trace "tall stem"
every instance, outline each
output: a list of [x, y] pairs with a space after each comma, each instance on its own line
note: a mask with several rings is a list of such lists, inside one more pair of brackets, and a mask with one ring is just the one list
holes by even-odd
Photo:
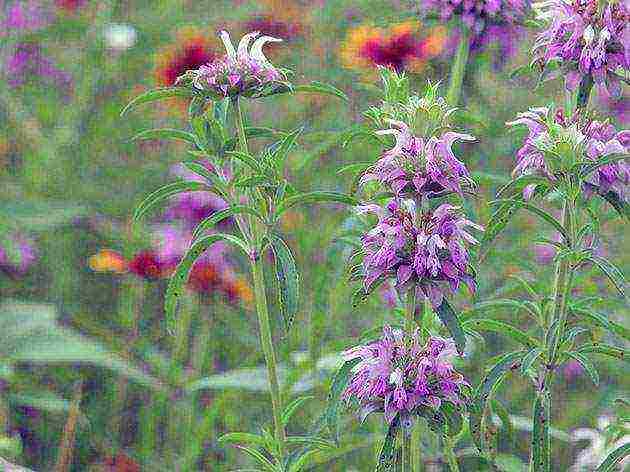
[[449, 466], [451, 472], [461, 472], [458, 465], [457, 458], [454, 452], [454, 446], [452, 438], [445, 434], [443, 443], [444, 449], [444, 454]]
[[[281, 417], [282, 407], [276, 360], [271, 332], [264, 280], [264, 270], [263, 261], [260, 254], [256, 253], [252, 259], [251, 266], [254, 287], [255, 301], [262, 347], [267, 367], [271, 397], [275, 436], [282, 451], [285, 440], [285, 432]], [[241, 152], [248, 153], [248, 148], [243, 115], [239, 100], [237, 97], [234, 101], [239, 139]], [[261, 242], [262, 236], [259, 220], [250, 219], [252, 241], [257, 252]]]
[[456, 107], [459, 103], [466, 65], [468, 61], [470, 46], [470, 41], [469, 28], [462, 24], [460, 39], [458, 47], [451, 71], [450, 77], [449, 88], [447, 94], [447, 103], [451, 106]]
[[402, 448], [401, 453], [402, 459], [401, 468], [401, 472], [409, 472], [412, 470], [411, 467], [410, 440], [410, 436], [407, 431], [403, 430], [401, 431], [402, 437]]

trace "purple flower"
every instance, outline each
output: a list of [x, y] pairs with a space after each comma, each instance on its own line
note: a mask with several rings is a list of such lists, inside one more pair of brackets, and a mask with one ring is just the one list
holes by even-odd
[[18, 43], [10, 55], [8, 56], [4, 65], [4, 72], [6, 75], [8, 83], [13, 87], [21, 86], [28, 80], [33, 77], [40, 77], [48, 80], [52, 82], [58, 87], [67, 92], [72, 86], [72, 78], [70, 74], [55, 66], [51, 59], [44, 55], [40, 45], [36, 43]]
[[[0, 270], [10, 275], [19, 276], [25, 275], [36, 260], [38, 254], [32, 240], [24, 236], [16, 234], [12, 234], [8, 236], [8, 240], [4, 247], [0, 244]], [[7, 244], [12, 247], [8, 248]]]
[[411, 420], [417, 409], [425, 407], [439, 409], [443, 402], [450, 402], [459, 407], [464, 404], [464, 392], [462, 387], [470, 387], [465, 378], [452, 366], [452, 360], [457, 354], [453, 340], [431, 336], [425, 345], [421, 345], [419, 331], [409, 334], [385, 325], [382, 338], [369, 344], [357, 346], [344, 352], [343, 356], [346, 361], [359, 360], [352, 371], [349, 384], [343, 393], [343, 398], [347, 401], [357, 400], [361, 408], [360, 416], [363, 421], [371, 412], [384, 412], [386, 421], [390, 423], [399, 415], [405, 420]]
[[440, 205], [437, 209], [417, 214], [415, 210], [406, 209], [399, 200], [394, 199], [384, 209], [376, 205], [359, 206], [359, 213], [375, 213], [379, 218], [378, 224], [362, 237], [364, 290], [367, 294], [378, 279], [395, 279], [397, 288], [401, 290], [418, 287], [431, 302], [434, 307], [440, 306], [443, 299], [443, 285], [454, 292], [463, 281], [472, 292], [476, 289], [467, 251], [467, 244], [474, 244], [478, 241], [464, 229], [469, 226], [482, 231], [482, 227], [463, 217], [457, 207], [447, 204]]
[[[204, 91], [210, 91], [220, 96], [232, 96], [243, 95], [250, 96], [260, 90], [262, 86], [284, 79], [284, 75], [267, 60], [262, 51], [262, 47], [269, 42], [278, 42], [283, 40], [264, 35], [259, 37], [259, 32], [251, 32], [243, 36], [236, 51], [227, 31], [221, 31], [220, 36], [228, 54], [200, 67], [197, 71], [192, 71], [193, 85], [197, 88]], [[253, 39], [254, 41], [250, 49], [250, 44]]]
[[[192, 230], [195, 227], [202, 221], [216, 212], [227, 208], [227, 203], [221, 198], [215, 194], [208, 191], [194, 191], [179, 194], [173, 197], [163, 215], [166, 220], [179, 220], [188, 228]], [[180, 177], [185, 180], [190, 181], [204, 182], [202, 178], [192, 172], [187, 170], [182, 164], [178, 164], [172, 168], [172, 174]], [[211, 172], [215, 172], [214, 168], [211, 164], [204, 162], [200, 162]]]
[[529, 1], [525, 0], [421, 0], [421, 10], [426, 13], [436, 12], [442, 21], [447, 22], [454, 16], [460, 16], [464, 24], [468, 26], [473, 34], [476, 35], [483, 33], [488, 26], [500, 24], [514, 24], [523, 18], [527, 9], [529, 8]]
[[0, 20], [0, 37], [6, 36], [7, 33], [14, 31], [22, 33], [36, 31], [45, 27], [50, 23], [51, 16], [43, 7], [43, 2], [36, 0], [29, 0], [27, 1], [16, 1], [6, 10], [6, 14]]
[[[557, 174], [570, 171], [575, 163], [590, 164], [610, 155], [627, 154], [630, 150], [630, 130], [617, 131], [611, 123], [580, 119], [581, 115], [575, 115], [571, 118], [565, 117], [561, 110], [553, 114], [549, 108], [531, 108], [528, 112], [518, 114], [517, 119], [506, 124], [527, 126], [529, 133], [523, 145], [517, 152], [517, 164], [513, 171], [513, 177], [525, 175], [538, 175], [546, 177], [552, 182], [557, 182]], [[602, 195], [612, 191], [623, 201], [628, 202], [630, 198], [630, 164], [624, 161], [618, 161], [600, 167], [585, 178], [583, 188], [587, 197], [596, 192]], [[530, 199], [536, 188], [537, 184], [530, 184], [522, 191], [525, 199]]]
[[539, 17], [549, 23], [548, 28], [538, 36], [533, 50], [535, 57], [544, 67], [551, 62], [559, 62], [562, 67], [561, 72], [565, 77], [565, 85], [570, 90], [575, 89], [583, 77], [590, 75], [597, 84], [604, 84], [613, 95], [618, 95], [620, 88], [619, 78], [614, 74], [618, 67], [626, 71], [630, 68], [630, 12], [627, 2], [610, 2], [600, 8], [598, 0], [551, 0], [540, 4]]
[[387, 120], [394, 128], [377, 132], [382, 135], [391, 134], [395, 136], [396, 140], [395, 147], [385, 153], [362, 177], [360, 183], [376, 180], [385, 185], [395, 194], [399, 196], [405, 193], [427, 195], [445, 192], [455, 192], [462, 195], [462, 183], [475, 186], [464, 164], [456, 158], [451, 149], [453, 143], [459, 140], [472, 141], [476, 140], [473, 136], [448, 131], [440, 137], [421, 138], [413, 135], [408, 127], [403, 121]]

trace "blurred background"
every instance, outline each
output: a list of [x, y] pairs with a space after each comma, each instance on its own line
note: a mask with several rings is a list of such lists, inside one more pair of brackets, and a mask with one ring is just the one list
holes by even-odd
[[[252, 466], [245, 455], [216, 441], [229, 431], [257, 431], [272, 420], [246, 262], [223, 246], [216, 246], [194, 266], [181, 316], [187, 317], [189, 329], [169, 337], [164, 326], [162, 303], [167, 277], [185, 250], [192, 226], [223, 206], [222, 200], [207, 194], [184, 194], [140, 224], [130, 224], [134, 207], [151, 191], [178, 178], [190, 178], [177, 164], [188, 158], [185, 146], [157, 140], [130, 142], [136, 132], [151, 128], [186, 128], [187, 103], [175, 99], [140, 108], [121, 119], [120, 110], [131, 98], [153, 87], [171, 85], [179, 75], [224, 53], [216, 32], [227, 28], [234, 38], [254, 29], [285, 40], [266, 50], [273, 63], [294, 70], [294, 83], [329, 82], [349, 95], [349, 104], [328, 96], [275, 97], [245, 104], [252, 123], [277, 129], [306, 126], [299, 148], [291, 155], [289, 175], [297, 188], [349, 191], [353, 177], [336, 173], [344, 165], [376, 159], [380, 150], [368, 141], [357, 140], [343, 148], [343, 133], [363, 121], [362, 112], [377, 101], [377, 64], [405, 71], [420, 92], [429, 80], [446, 82], [458, 39], [457, 28], [420, 16], [417, 2], [369, 0], [178, 1], [174, 0], [0, 0], [0, 433], [0, 457], [34, 470], [113, 471], [221, 471]], [[350, 249], [342, 240], [354, 221], [344, 208], [322, 205], [287, 214], [281, 224], [300, 266], [303, 298], [294, 330], [285, 338], [276, 330], [285, 401], [303, 394], [313, 395], [288, 428], [297, 435], [310, 430], [324, 408], [330, 378], [339, 361], [338, 352], [352, 345], [363, 330], [398, 318], [396, 294], [386, 289], [359, 308], [352, 308], [343, 262]], [[463, 103], [467, 111], [457, 114], [457, 126], [480, 140], [457, 149], [479, 184], [478, 195], [465, 210], [483, 225], [491, 212], [487, 203], [508, 179], [523, 132], [508, 132], [503, 124], [528, 107], [565, 102], [561, 80], [536, 88], [537, 77], [512, 72], [529, 62], [534, 32], [514, 28], [490, 30], [475, 39], [464, 82]], [[605, 426], [617, 423], [612, 400], [629, 392], [628, 365], [601, 360], [602, 384], [595, 388], [578, 364], [567, 364], [557, 384], [553, 412], [558, 447], [554, 470], [592, 471], [607, 447]], [[474, 298], [463, 291], [454, 303], [463, 310], [486, 298], [528, 297], [519, 277], [544, 290], [551, 285], [553, 250], [531, 243], [544, 235], [539, 224], [521, 214], [479, 268], [479, 290]], [[530, 385], [515, 376], [497, 396], [511, 417], [511, 427], [502, 426], [497, 447], [506, 471], [521, 471], [527, 460], [531, 406]], [[383, 434], [380, 418], [361, 425], [348, 413], [339, 450], [320, 454], [312, 470], [370, 471]], [[487, 360], [513, 346], [505, 338], [490, 334], [472, 341], [460, 368], [475, 386]], [[602, 251], [628, 273], [630, 248], [624, 225], [602, 206]], [[585, 270], [580, 280], [582, 295], [597, 294], [608, 300], [598, 308], [629, 329], [626, 305], [598, 273]], [[630, 106], [626, 95], [616, 102], [598, 91], [590, 107], [620, 127], [628, 127]], [[463, 470], [482, 470], [471, 448], [459, 450]], [[507, 311], [492, 314], [527, 328], [525, 315]], [[426, 437], [427, 460], [439, 463], [438, 448]]]

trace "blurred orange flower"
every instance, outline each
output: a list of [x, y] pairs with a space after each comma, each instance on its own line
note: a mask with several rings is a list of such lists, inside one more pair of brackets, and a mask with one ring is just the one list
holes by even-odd
[[128, 264], [122, 255], [115, 251], [108, 249], [102, 249], [89, 258], [88, 264], [91, 269], [96, 272], [102, 272], [125, 273], [128, 269]]
[[419, 72], [425, 65], [428, 60], [438, 55], [443, 51], [446, 40], [446, 30], [443, 26], [434, 27], [422, 32], [420, 23], [412, 21], [396, 24], [384, 28], [376, 27], [370, 24], [364, 24], [350, 29], [341, 49], [341, 56], [343, 64], [347, 67], [354, 69], [374, 69], [377, 65], [391, 67], [399, 71]]

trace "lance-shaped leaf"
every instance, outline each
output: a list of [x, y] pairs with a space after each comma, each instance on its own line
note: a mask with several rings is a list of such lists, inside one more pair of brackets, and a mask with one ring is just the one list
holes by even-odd
[[303, 132], [304, 128], [303, 127], [299, 127], [294, 130], [288, 133], [282, 140], [278, 142], [273, 144], [270, 149], [270, 156], [274, 165], [278, 166], [279, 163], [283, 162], [286, 158], [288, 154], [295, 144], [299, 135]]
[[356, 358], [345, 362], [337, 372], [334, 377], [329, 392], [327, 409], [325, 415], [327, 425], [336, 442], [338, 442], [339, 435], [338, 414], [342, 394], [348, 384], [352, 370], [356, 366], [361, 359]]
[[252, 155], [238, 151], [230, 151], [226, 154], [236, 159], [242, 163], [246, 165], [252, 170], [257, 173], [261, 173], [263, 172], [262, 168], [260, 164]]
[[472, 308], [463, 312], [460, 316], [460, 319], [464, 321], [475, 318], [478, 314], [485, 313], [490, 310], [495, 310], [506, 309], [511, 311], [520, 309], [531, 314], [535, 318], [538, 316], [535, 310], [526, 303], [512, 299], [496, 299], [481, 302], [474, 304]]
[[487, 225], [480, 243], [480, 261], [487, 253], [490, 245], [505, 228], [510, 220], [519, 208], [516, 204], [514, 200], [510, 200], [500, 206], [492, 215]]
[[602, 462], [596, 470], [596, 472], [612, 472], [616, 470], [615, 467], [626, 457], [630, 454], [630, 443], [627, 443], [620, 446], [608, 455], [606, 459]]
[[134, 212], [133, 219], [137, 221], [150, 211], [169, 198], [180, 193], [195, 191], [209, 191], [212, 189], [204, 184], [199, 182], [187, 181], [180, 181], [165, 185], [148, 195], [136, 208]]
[[315, 93], [324, 94], [328, 95], [335, 96], [345, 101], [348, 101], [348, 97], [344, 92], [333, 86], [329, 84], [322, 83], [317, 81], [314, 81], [309, 84], [299, 85], [292, 86], [292, 90], [287, 90], [287, 92], [291, 92], [295, 93], [298, 92]]
[[485, 409], [491, 394], [495, 387], [504, 377], [508, 373], [519, 367], [525, 351], [516, 351], [501, 356], [490, 370], [476, 390], [469, 408], [470, 415], [469, 417], [471, 434], [474, 442], [480, 451], [483, 449], [482, 434], [482, 421]]
[[247, 447], [238, 445], [236, 445], [237, 448], [244, 452], [255, 460], [259, 465], [263, 467], [265, 471], [272, 472], [277, 472], [277, 467], [268, 459], [260, 452], [252, 448]]
[[473, 328], [474, 330], [489, 331], [507, 335], [516, 341], [531, 349], [539, 345], [536, 339], [530, 336], [521, 330], [507, 323], [490, 319], [472, 319], [474, 320], [469, 320], [463, 323], [463, 328]]
[[544, 352], [542, 348], [537, 347], [532, 349], [523, 357], [520, 370], [522, 374], [526, 374], [528, 370], [532, 367], [537, 358]]
[[274, 256], [274, 266], [278, 285], [279, 303], [282, 315], [284, 320], [286, 332], [288, 333], [292, 325], [294, 319], [298, 311], [299, 303], [299, 276], [295, 260], [290, 249], [281, 237], [271, 234], [270, 241]]
[[395, 441], [399, 427], [399, 419], [398, 415], [392, 422], [389, 427], [380, 452], [375, 472], [384, 472], [392, 470], [395, 462]]
[[131, 110], [142, 104], [165, 99], [178, 97], [183, 98], [191, 98], [196, 95], [193, 90], [183, 87], [168, 87], [164, 88], [159, 88], [150, 90], [141, 94], [130, 101], [123, 109], [120, 114], [121, 118], [123, 116]]
[[239, 444], [245, 444], [254, 445], [260, 447], [264, 447], [266, 441], [261, 435], [249, 433], [241, 432], [234, 432], [225, 434], [218, 438], [218, 443]]
[[244, 205], [234, 205], [214, 213], [205, 219], [196, 226], [193, 232], [193, 240], [198, 238], [198, 236], [211, 229], [217, 224], [230, 217], [239, 214], [248, 214], [264, 222], [264, 219], [260, 213], [254, 208]]
[[182, 164], [189, 170], [212, 184], [212, 188], [214, 192], [225, 198], [229, 198], [229, 192], [225, 182], [221, 176], [211, 171], [206, 167], [198, 162], [189, 161]]
[[599, 385], [599, 375], [597, 370], [593, 364], [581, 353], [572, 351], [573, 352], [566, 352], [567, 355], [578, 362], [584, 370], [586, 372], [587, 372], [594, 384], [597, 386]]
[[619, 194], [613, 191], [609, 191], [604, 194], [600, 194], [617, 212], [621, 217], [630, 220], [630, 205], [620, 198]]
[[441, 321], [447, 329], [453, 339], [460, 354], [464, 352], [466, 340], [464, 331], [456, 313], [446, 298], [444, 298], [441, 305], [435, 309], [436, 312]]
[[175, 333], [177, 302], [181, 295], [188, 278], [191, 268], [198, 257], [213, 244], [218, 241], [225, 241], [234, 245], [243, 251], [248, 257], [251, 256], [250, 251], [246, 243], [233, 235], [219, 233], [206, 236], [194, 242], [185, 256], [180, 262], [170, 280], [167, 289], [165, 297], [165, 310], [167, 329], [170, 333]]
[[604, 355], [628, 362], [630, 361], [630, 350], [625, 349], [602, 343], [588, 343], [584, 344], [577, 348], [577, 352], [584, 354], [600, 354]]
[[303, 396], [295, 399], [290, 403], [286, 406], [282, 414], [282, 424], [286, 427], [292, 417], [299, 408], [306, 402], [316, 397], [312, 396]]
[[545, 211], [533, 205], [520, 200], [506, 199], [496, 199], [493, 203], [499, 203], [506, 204], [510, 203], [531, 213], [548, 223], [563, 236], [565, 242], [570, 242], [570, 236], [560, 222], [559, 222], [551, 215]]
[[324, 202], [329, 203], [333, 202], [342, 203], [352, 206], [356, 206], [358, 202], [356, 199], [348, 195], [341, 193], [329, 191], [315, 191], [311, 192], [303, 193], [288, 197], [279, 204], [276, 211], [276, 217], [280, 216], [290, 208], [299, 204]]
[[164, 139], [177, 140], [185, 142], [197, 147], [197, 143], [195, 135], [186, 131], [175, 129], [164, 128], [160, 129], [151, 129], [142, 131], [131, 138], [132, 141], [139, 140]]
[[544, 177], [532, 175], [523, 175], [509, 182], [498, 190], [497, 197], [501, 197], [505, 196], [510, 197], [522, 191], [525, 186], [532, 184], [546, 184], [548, 181]]
[[623, 338], [628, 341], [630, 341], [630, 330], [624, 326], [609, 319], [604, 315], [587, 308], [581, 308], [571, 307], [570, 310], [574, 315], [583, 317], [605, 329]]
[[533, 409], [533, 423], [531, 453], [531, 460], [532, 472], [550, 472], [551, 461], [550, 458], [550, 416], [549, 405], [547, 399], [541, 395], [536, 396]]
[[588, 260], [596, 265], [609, 279], [614, 285], [617, 289], [621, 295], [625, 297], [625, 288], [626, 282], [622, 272], [610, 261], [605, 258], [596, 255], [592, 255], [587, 258]]

